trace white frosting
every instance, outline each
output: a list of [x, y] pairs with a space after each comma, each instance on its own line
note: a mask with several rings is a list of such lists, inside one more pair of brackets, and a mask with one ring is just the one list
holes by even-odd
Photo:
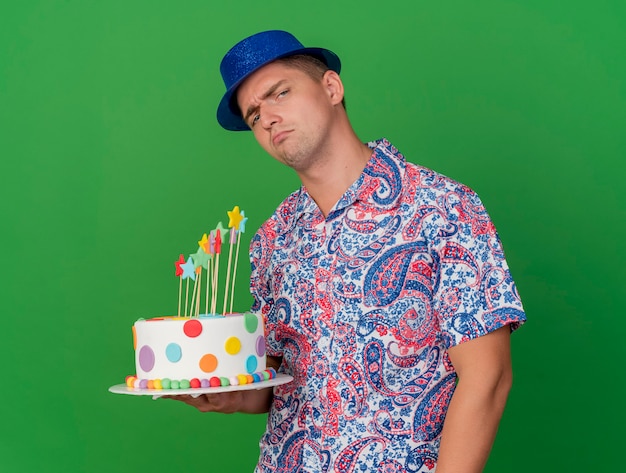
[[167, 378], [174, 380], [209, 379], [214, 376], [230, 378], [242, 374], [250, 374], [266, 369], [265, 357], [264, 330], [262, 317], [249, 313], [224, 316], [201, 316], [197, 318], [186, 318], [170, 317], [137, 321], [134, 326], [136, 341], [135, 359], [137, 377], [141, 379], [160, 379]]

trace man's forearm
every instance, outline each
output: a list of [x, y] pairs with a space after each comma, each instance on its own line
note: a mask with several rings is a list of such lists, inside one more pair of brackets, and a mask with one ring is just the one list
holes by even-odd
[[475, 380], [460, 380], [451, 401], [444, 423], [436, 473], [477, 473], [482, 472], [487, 460], [495, 438], [511, 384], [511, 376], [509, 372], [505, 373], [492, 384], [488, 384]]

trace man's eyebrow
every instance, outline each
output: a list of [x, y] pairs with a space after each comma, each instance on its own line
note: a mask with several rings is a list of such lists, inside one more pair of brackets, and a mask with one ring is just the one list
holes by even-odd
[[[284, 79], [279, 81], [273, 85], [265, 92], [261, 98], [261, 100], [265, 100], [270, 96], [274, 94], [277, 89], [283, 85], [287, 81]], [[248, 108], [244, 116], [244, 121], [247, 123], [250, 116], [258, 109], [258, 105], [252, 105], [248, 107]]]

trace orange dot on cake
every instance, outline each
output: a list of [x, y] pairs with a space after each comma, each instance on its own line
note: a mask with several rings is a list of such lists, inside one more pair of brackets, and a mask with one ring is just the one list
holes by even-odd
[[217, 359], [214, 355], [210, 354], [206, 354], [200, 359], [199, 364], [200, 369], [204, 372], [209, 373], [215, 371], [217, 367], [218, 363]]

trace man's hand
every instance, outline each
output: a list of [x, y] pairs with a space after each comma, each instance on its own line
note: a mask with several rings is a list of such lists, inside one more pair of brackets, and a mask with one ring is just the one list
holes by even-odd
[[193, 395], [173, 395], [163, 396], [163, 398], [172, 399], [183, 402], [197, 409], [202, 412], [218, 412], [228, 414], [236, 412], [259, 413], [268, 412], [272, 396], [272, 387], [259, 390], [236, 391], [217, 393], [201, 394], [196, 397]]
[[[263, 413], [268, 412], [273, 398], [273, 388], [264, 388], [239, 391], [234, 391], [218, 393], [201, 394], [197, 396], [191, 395], [172, 395], [162, 396], [166, 399], [172, 399], [183, 402], [197, 409], [202, 412], [218, 412], [228, 414], [236, 412], [249, 413]], [[278, 370], [282, 362], [282, 358], [272, 357], [266, 357], [266, 366]]]

